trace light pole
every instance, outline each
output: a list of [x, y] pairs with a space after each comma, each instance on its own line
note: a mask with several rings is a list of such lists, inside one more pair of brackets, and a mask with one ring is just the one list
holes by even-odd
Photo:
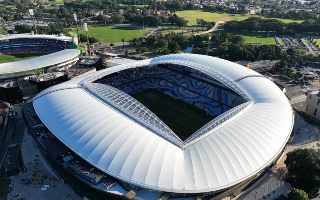
[[75, 13], [73, 13], [73, 17], [76, 24], [76, 36], [79, 43], [80, 43], [79, 31], [78, 22], [77, 14]]
[[83, 26], [83, 28], [86, 33], [87, 43], [87, 47], [89, 53], [90, 51], [89, 43], [88, 32], [88, 27], [87, 23], [84, 23]]
[[210, 46], [210, 42], [212, 37], [210, 35], [208, 38], [208, 43], [207, 52], [207, 56], [209, 54]]
[[36, 34], [37, 34], [36, 23], [35, 24], [34, 10], [33, 9], [29, 9], [29, 13], [31, 17], [33, 22], [33, 26], [35, 33]]

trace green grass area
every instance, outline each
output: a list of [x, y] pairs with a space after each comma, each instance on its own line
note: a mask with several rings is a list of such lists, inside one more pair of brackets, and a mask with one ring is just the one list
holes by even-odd
[[189, 136], [212, 119], [213, 117], [209, 115], [204, 111], [192, 105], [171, 97], [155, 90], [147, 90], [135, 94], [132, 96], [142, 103], [153, 112], [166, 124], [183, 140], [187, 139]]
[[58, 4], [64, 4], [64, 0], [55, 0], [55, 3]]
[[21, 60], [34, 57], [39, 56], [41, 55], [27, 54], [22, 54], [20, 55], [0, 55], [0, 63], [12, 62]]
[[0, 63], [4, 63], [9, 62], [17, 61], [20, 59], [16, 57], [11, 55], [0, 55]]
[[202, 19], [209, 22], [225, 21], [229, 21], [234, 20], [239, 21], [247, 19], [250, 16], [246, 15], [238, 15], [240, 14], [235, 15], [231, 15], [227, 13], [223, 13], [209, 12], [198, 10], [186, 10], [182, 11], [178, 11], [176, 12], [177, 16], [182, 17], [188, 21], [188, 25], [196, 25], [197, 19]]
[[313, 41], [316, 46], [320, 48], [320, 39], [314, 39]]
[[1, 27], [0, 28], [0, 34], [6, 34], [7, 33], [5, 29]]
[[126, 7], [130, 6], [138, 8], [146, 8], [151, 6], [147, 4], [124, 4], [121, 3], [117, 5], [121, 7]]
[[[196, 25], [197, 18], [198, 19], [202, 19], [209, 22], [226, 21], [232, 21], [232, 20], [236, 21], [240, 21], [245, 20], [253, 16], [245, 14], [243, 15], [238, 14], [232, 15], [227, 13], [209, 12], [198, 10], [185, 10], [183, 11], [177, 11], [176, 14], [180, 17], [182, 17], [188, 20], [188, 25]], [[295, 22], [300, 23], [304, 21], [302, 20], [283, 19], [279, 18], [273, 18], [271, 19], [276, 19], [281, 21], [284, 23], [290, 23]]]
[[290, 19], [276, 18], [266, 18], [269, 19], [273, 19], [278, 20], [286, 24], [293, 23], [300, 23], [304, 22], [304, 20], [300, 20]]
[[[59, 5], [63, 5], [64, 4], [64, 0], [54, 0], [54, 2], [53, 0], [54, 4]], [[95, 1], [93, 0], [77, 0], [77, 2], [82, 2], [82, 3], [86, 2]]]
[[205, 28], [195, 27], [185, 27], [181, 28], [173, 26], [171, 27], [162, 27], [161, 31], [159, 32], [164, 35], [171, 33], [183, 33], [185, 35], [189, 35], [201, 32], [206, 30]]
[[253, 44], [270, 45], [276, 45], [276, 42], [274, 37], [268, 36], [257, 36], [245, 35], [241, 35], [241, 36], [244, 40], [245, 43], [251, 45], [249, 44]]
[[284, 45], [284, 41], [280, 38], [278, 38], [278, 42], [282, 47]]
[[[140, 29], [128, 27], [123, 27], [103, 26], [89, 26], [88, 29], [88, 35], [92, 37], [94, 37], [100, 42], [106, 42], [110, 43], [121, 42], [123, 38], [126, 41], [133, 40], [131, 39], [142, 37], [151, 29]], [[68, 34], [72, 35], [76, 32], [76, 28], [71, 28], [73, 29], [67, 29]], [[80, 33], [85, 34], [85, 32], [84, 31], [80, 31]]]

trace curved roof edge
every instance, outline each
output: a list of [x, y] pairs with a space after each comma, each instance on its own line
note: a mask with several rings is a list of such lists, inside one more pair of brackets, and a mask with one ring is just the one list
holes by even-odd
[[25, 34], [16, 34], [0, 35], [0, 41], [3, 40], [17, 39], [24, 38], [28, 38], [32, 39], [37, 38], [49, 39], [53, 39], [65, 41], [72, 41], [72, 37], [61, 35], [53, 35], [35, 34], [29, 34], [23, 33]]
[[[114, 67], [93, 73], [79, 80], [67, 82], [46, 91], [34, 99], [33, 105], [37, 114], [41, 120], [58, 139], [80, 156], [94, 166], [108, 174], [121, 180], [138, 186], [154, 190], [178, 193], [199, 193], [217, 191], [229, 188], [253, 177], [274, 162], [282, 152], [291, 134], [294, 122], [294, 113], [288, 100], [282, 92], [273, 82], [257, 73], [244, 67], [222, 59], [199, 55], [189, 54], [178, 54], [159, 57]], [[161, 63], [168, 63], [184, 65], [196, 68], [212, 76], [218, 74], [223, 76], [224, 80], [232, 82], [231, 87], [235, 87], [248, 96], [250, 105], [218, 126], [197, 138], [184, 149], [177, 148], [172, 144], [148, 130], [135, 123], [124, 115], [85, 91], [83, 84], [93, 81], [110, 73], [125, 69]], [[62, 90], [73, 85], [80, 87], [67, 90]], [[73, 99], [79, 97], [79, 102]], [[155, 146], [155, 142], [162, 145]], [[55, 110], [50, 108], [60, 108]]]
[[79, 54], [80, 56], [80, 51], [77, 49], [67, 49], [60, 51], [50, 54], [37, 57], [33, 58], [25, 59], [20, 61], [10, 62], [0, 64], [0, 79], [12, 78], [13, 77], [17, 76], [21, 73], [25, 75], [30, 74], [34, 70], [45, 68], [69, 62], [78, 60]]

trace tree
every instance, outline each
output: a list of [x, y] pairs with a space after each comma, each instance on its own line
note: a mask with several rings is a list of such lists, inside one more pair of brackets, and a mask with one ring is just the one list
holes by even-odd
[[120, 24], [124, 22], [125, 18], [121, 15], [117, 14], [113, 15], [112, 14], [111, 19], [112, 23], [116, 24]]
[[177, 42], [175, 41], [171, 41], [173, 42], [169, 42], [168, 45], [168, 51], [171, 53], [177, 53], [180, 49], [181, 48]]
[[295, 151], [294, 151], [287, 154], [287, 158], [285, 162], [287, 167], [288, 171], [287, 179], [289, 183], [296, 188], [300, 188], [307, 192], [309, 196], [313, 197], [316, 195], [320, 187], [320, 154], [318, 151], [311, 149], [300, 149]]
[[293, 200], [309, 200], [308, 194], [304, 191], [299, 189], [294, 189], [289, 193], [288, 198], [288, 199]]
[[170, 22], [168, 23], [174, 24], [180, 27], [180, 28], [187, 25], [188, 21], [183, 18], [178, 16], [175, 14], [171, 16], [170, 16], [168, 21]]
[[22, 25], [24, 24], [20, 25], [15, 25], [15, 31], [18, 33], [30, 33], [32, 30], [32, 26], [26, 25]]
[[201, 19], [196, 19], [196, 22], [197, 26], [204, 27], [210, 27], [214, 26], [215, 23], [214, 22], [210, 22], [206, 21], [205, 20], [200, 18]]

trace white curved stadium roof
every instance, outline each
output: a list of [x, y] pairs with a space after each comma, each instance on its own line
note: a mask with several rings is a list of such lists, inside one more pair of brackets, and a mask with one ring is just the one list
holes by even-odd
[[60, 51], [46, 55], [41, 56], [22, 60], [13, 62], [1, 63], [0, 66], [0, 79], [5, 78], [9, 78], [17, 76], [21, 74], [27, 74], [33, 71], [34, 70], [51, 67], [51, 66], [55, 66], [61, 64], [66, 63], [73, 60], [78, 59], [80, 52], [78, 49], [66, 49], [61, 51]]
[[[34, 98], [33, 105], [38, 116], [46, 126], [59, 140], [84, 159], [96, 167], [110, 175], [129, 183], [155, 190], [179, 193], [198, 193], [216, 191], [231, 187], [255, 175], [271, 164], [279, 155], [283, 149], [290, 135], [294, 121], [293, 111], [287, 98], [273, 82], [259, 74], [240, 65], [221, 59], [201, 55], [185, 54], [176, 54], [136, 62], [109, 68], [47, 89]], [[243, 96], [248, 101], [236, 107], [218, 117], [194, 134], [185, 142], [180, 141], [156, 117], [144, 117], [150, 111], [121, 92], [107, 86], [91, 82], [108, 74], [124, 69], [169, 63], [187, 66], [196, 69], [213, 77]]]
[[0, 35], [0, 41], [2, 40], [19, 39], [24, 38], [35, 39], [39, 38], [44, 39], [52, 39], [66, 41], [72, 41], [72, 37], [70, 37], [62, 35], [61, 36], [57, 35], [53, 35], [35, 34], [30, 34], [24, 33], [26, 34], [16, 34]]

